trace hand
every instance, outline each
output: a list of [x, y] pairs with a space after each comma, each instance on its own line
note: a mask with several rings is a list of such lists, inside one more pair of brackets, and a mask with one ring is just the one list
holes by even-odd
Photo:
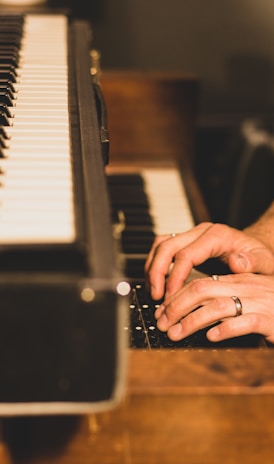
[[[245, 273], [220, 276], [217, 282], [210, 277], [193, 280], [172, 296], [165, 300], [163, 304], [156, 310], [155, 315], [159, 329], [166, 332], [171, 340], [177, 341], [186, 337], [200, 329], [208, 327], [217, 322], [220, 323], [207, 331], [207, 336], [210, 341], [215, 342], [243, 335], [254, 333], [263, 335], [268, 342], [274, 343], [274, 276], [268, 276]], [[236, 306], [232, 296], [238, 296], [242, 305], [242, 315], [236, 317]]]
[[[271, 250], [259, 240], [248, 235], [238, 230], [223, 224], [202, 223], [188, 231], [179, 234], [174, 237], [169, 235], [160, 236], [156, 238], [148, 255], [145, 266], [145, 270], [147, 285], [153, 298], [158, 299], [162, 298], [166, 291], [166, 298], [174, 294], [179, 291], [189, 275], [193, 267], [200, 265], [210, 258], [218, 257], [229, 266], [230, 270], [234, 273], [252, 272], [269, 275], [274, 273], [274, 256]], [[170, 269], [171, 263], [174, 263], [171, 270]]]

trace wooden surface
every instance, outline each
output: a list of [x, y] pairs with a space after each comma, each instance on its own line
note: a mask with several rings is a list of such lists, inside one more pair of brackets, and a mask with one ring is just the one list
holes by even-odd
[[[274, 446], [274, 374], [273, 350], [265, 348], [251, 349], [223, 349], [160, 351], [129, 350], [126, 397], [116, 408], [107, 412], [79, 417], [58, 417], [10, 418], [2, 421], [2, 444], [0, 448], [0, 464], [7, 464], [160, 464], [255, 464], [259, 462], [273, 464]], [[150, 75], [145, 77], [137, 73], [104, 73], [102, 81], [103, 88], [109, 111], [109, 124], [111, 143], [111, 161], [107, 170], [134, 169], [144, 165], [156, 165], [164, 167], [176, 163], [183, 170], [200, 219], [207, 216], [191, 167], [191, 158], [194, 154], [193, 135], [195, 131], [195, 116], [197, 105], [198, 82], [195, 77], [183, 76]]]
[[185, 74], [120, 71], [111, 71], [102, 73], [101, 85], [108, 109], [109, 119], [108, 123], [110, 135], [110, 159], [111, 163], [138, 165], [167, 165], [174, 164], [174, 160], [181, 157], [183, 161], [187, 160], [186, 155], [191, 153], [193, 156], [195, 123], [198, 108], [199, 82], [195, 76]]
[[256, 464], [260, 461], [269, 464], [273, 464], [274, 440], [274, 383], [273, 352], [267, 349], [241, 349], [229, 351], [225, 350], [187, 351], [182, 350], [154, 352], [130, 351], [127, 394], [122, 403], [112, 411], [83, 417], [62, 417], [9, 419], [4, 425], [6, 441], [10, 443], [9, 449], [13, 452], [15, 460], [2, 456], [1, 464], [11, 463], [98, 464], [182, 464], [205, 464], [234, 463]]
[[133, 170], [143, 167], [156, 166], [163, 169], [167, 166], [176, 166], [181, 174], [190, 202], [194, 218], [198, 222], [208, 220], [208, 213], [193, 173], [195, 150], [196, 119], [199, 107], [199, 97], [200, 83], [195, 75], [180, 73], [117, 71], [103, 72], [101, 81], [102, 89], [108, 110], [108, 123], [110, 139], [110, 162], [106, 172]]

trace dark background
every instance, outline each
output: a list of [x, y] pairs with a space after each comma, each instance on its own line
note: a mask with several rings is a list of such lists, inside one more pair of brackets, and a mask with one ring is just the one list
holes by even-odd
[[[259, 119], [260, 125], [272, 131], [272, 125], [274, 102], [274, 0], [101, 0], [49, 0], [54, 6], [63, 5], [69, 6], [75, 16], [87, 18], [91, 21], [94, 34], [94, 46], [101, 51], [103, 69], [129, 69], [167, 71], [184, 71], [196, 74], [201, 82], [200, 107], [197, 132], [197, 175], [213, 220], [229, 222], [228, 210], [230, 206], [230, 197], [235, 181], [235, 173], [246, 144], [241, 132], [243, 122], [248, 118]], [[266, 182], [274, 183], [274, 178], [265, 180], [261, 175], [261, 182], [254, 188], [262, 190]], [[263, 204], [269, 201], [268, 196]]]

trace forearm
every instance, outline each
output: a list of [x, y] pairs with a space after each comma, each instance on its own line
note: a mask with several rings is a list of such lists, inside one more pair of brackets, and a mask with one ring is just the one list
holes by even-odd
[[250, 236], [258, 239], [274, 252], [274, 200], [269, 208], [265, 212], [255, 223], [248, 227], [244, 229], [244, 232]]

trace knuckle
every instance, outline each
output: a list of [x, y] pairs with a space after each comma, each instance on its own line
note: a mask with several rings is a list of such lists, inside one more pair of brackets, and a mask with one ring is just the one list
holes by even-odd
[[179, 259], [183, 261], [184, 260], [186, 261], [188, 258], [188, 252], [186, 248], [181, 248], [181, 249], [177, 251], [176, 255], [176, 259]]
[[215, 303], [216, 311], [219, 313], [223, 313], [227, 308], [227, 303], [226, 299], [220, 297], [216, 297], [218, 298], [215, 298]]
[[216, 223], [212, 224], [212, 225], [210, 229], [213, 234], [219, 237], [220, 236], [224, 237], [223, 236], [223, 235], [229, 227], [224, 224]]
[[177, 306], [175, 302], [173, 301], [171, 301], [168, 305], [168, 313], [171, 315], [173, 315], [176, 311]]
[[195, 225], [196, 230], [203, 229], [201, 230], [205, 230], [213, 226], [214, 223], [207, 221], [209, 222], [203, 222], [199, 224], [196, 227]]
[[195, 279], [191, 281], [188, 285], [189, 285], [189, 288], [193, 293], [202, 295], [206, 294], [208, 290], [209, 283], [206, 279], [200, 278], [202, 279]]
[[250, 331], [256, 331], [260, 325], [260, 318], [259, 314], [255, 313], [249, 313], [248, 316], [248, 322]]
[[164, 239], [162, 236], [156, 236], [154, 239], [152, 247], [153, 248], [157, 250], [162, 244], [162, 242], [163, 244], [165, 240]]

